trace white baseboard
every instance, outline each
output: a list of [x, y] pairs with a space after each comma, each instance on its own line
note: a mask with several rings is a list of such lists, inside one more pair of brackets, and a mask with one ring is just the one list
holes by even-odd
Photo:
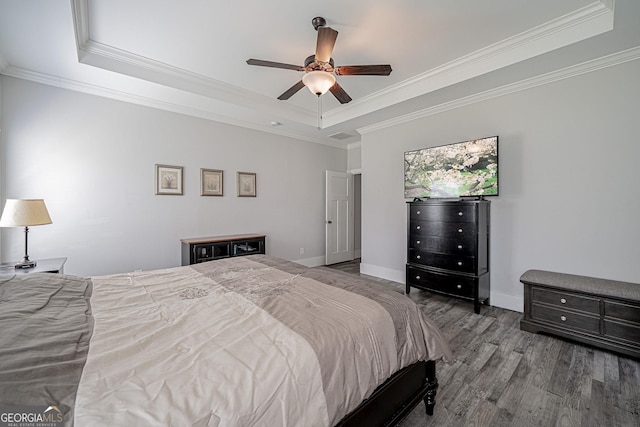
[[[403, 284], [406, 283], [405, 271], [392, 269], [364, 263], [360, 263], [360, 272], [363, 274]], [[524, 300], [522, 296], [515, 296], [492, 291], [490, 294], [490, 301], [491, 305], [497, 307], [519, 312], [524, 312]], [[306, 259], [296, 260], [297, 263], [310, 267], [314, 267], [324, 265], [325, 258], [321, 256]]]
[[492, 291], [490, 294], [490, 302], [491, 306], [493, 306], [519, 312], [524, 312], [524, 301], [523, 297], [515, 296]]
[[296, 263], [301, 264], [307, 267], [315, 267], [325, 265], [325, 257], [323, 256], [317, 256], [319, 257], [305, 258], [306, 259], [292, 260], [292, 261]]
[[400, 271], [369, 264], [361, 263], [360, 266], [360, 270], [361, 274], [364, 274], [404, 284], [405, 282], [405, 271], [403, 270]]
[[[360, 266], [360, 273], [404, 284], [406, 283], [405, 271], [400, 271], [369, 264], [361, 263]], [[490, 294], [490, 301], [491, 305], [497, 307], [519, 312], [524, 312], [524, 300], [522, 296], [515, 296], [492, 291]]]

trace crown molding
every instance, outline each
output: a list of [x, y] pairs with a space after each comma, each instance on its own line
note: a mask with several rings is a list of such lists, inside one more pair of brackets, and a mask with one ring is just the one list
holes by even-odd
[[387, 128], [469, 105], [540, 86], [618, 65], [640, 59], [640, 47], [636, 47], [618, 52], [572, 66], [492, 89], [423, 109], [401, 116], [357, 129], [360, 134], [366, 134]]
[[[498, 69], [613, 29], [613, 0], [601, 0], [529, 30], [435, 68], [410, 79], [327, 112], [323, 113], [323, 128], [331, 127], [356, 118], [410, 99]], [[315, 112], [296, 107], [289, 103], [274, 102], [271, 98], [176, 67], [93, 41], [90, 37], [88, 0], [72, 0], [73, 18], [79, 62], [157, 83], [248, 108], [267, 109], [275, 114], [307, 126], [317, 127]]]
[[[324, 113], [322, 128], [328, 128], [431, 92], [498, 69], [612, 29], [615, 0], [600, 0], [566, 15], [433, 69], [400, 83]], [[250, 110], [268, 111], [291, 122], [312, 128], [317, 128], [316, 112], [278, 101], [223, 82], [94, 41], [90, 39], [89, 0], [71, 0], [72, 16], [78, 58], [79, 62], [162, 85], [211, 100]], [[151, 98], [114, 90], [107, 87], [68, 80], [13, 67], [0, 54], [0, 70], [2, 74], [50, 85], [221, 122], [305, 141], [344, 149], [355, 148], [359, 142], [348, 144], [337, 142], [323, 136], [316, 137], [288, 128], [263, 125], [223, 114], [185, 102], [173, 102], [167, 99]], [[588, 64], [597, 64], [599, 59], [438, 105], [358, 129], [360, 133], [370, 132], [455, 108], [569, 77], [591, 71]], [[612, 65], [619, 53], [603, 58], [604, 63]], [[636, 55], [631, 48], [629, 56]]]
[[271, 111], [275, 116], [284, 117], [296, 122], [317, 128], [317, 121], [316, 112], [301, 108], [289, 103], [283, 103], [266, 96], [257, 94], [248, 90], [221, 82], [215, 79], [145, 57], [92, 40], [90, 37], [88, 0], [72, 0], [72, 12], [78, 59], [80, 63], [93, 66], [177, 89], [183, 90], [187, 92], [252, 109], [259, 108]]
[[79, 53], [83, 45], [90, 40], [88, 23], [89, 21], [88, 0], [71, 0], [71, 4], [73, 25], [76, 43], [76, 48]]
[[289, 131], [284, 127], [275, 128], [271, 126], [264, 126], [223, 115], [214, 112], [153, 98], [146, 97], [95, 85], [36, 72], [11, 66], [7, 66], [1, 74], [6, 76], [87, 94], [153, 108], [204, 119], [290, 138], [307, 142], [330, 146], [335, 148], [346, 149], [345, 144], [328, 140], [321, 137], [315, 138]]
[[461, 57], [409, 79], [352, 102], [341, 109], [324, 113], [325, 125], [331, 126], [393, 105], [461, 82], [551, 51], [602, 33], [613, 29], [614, 17], [613, 4], [614, 0], [602, 0], [591, 4], [526, 31]]
[[90, 40], [80, 46], [78, 54], [81, 63], [137, 78], [213, 99], [253, 109], [258, 108], [265, 109], [280, 117], [286, 117], [291, 120], [313, 127], [317, 126], [317, 118], [315, 112], [301, 108], [289, 103], [284, 103], [256, 93], [195, 73], [100, 43]]

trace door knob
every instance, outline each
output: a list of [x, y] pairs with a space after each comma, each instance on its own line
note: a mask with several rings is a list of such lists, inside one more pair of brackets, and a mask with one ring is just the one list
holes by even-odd
[[332, 222], [333, 221], [329, 220], [328, 219], [327, 224], [332, 224]]

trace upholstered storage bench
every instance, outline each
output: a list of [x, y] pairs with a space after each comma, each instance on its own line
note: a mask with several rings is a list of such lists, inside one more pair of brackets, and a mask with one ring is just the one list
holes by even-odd
[[519, 279], [524, 285], [524, 316], [520, 323], [521, 330], [537, 333], [544, 332], [581, 342], [636, 358], [640, 358], [640, 284], [624, 282], [537, 270], [528, 270]]

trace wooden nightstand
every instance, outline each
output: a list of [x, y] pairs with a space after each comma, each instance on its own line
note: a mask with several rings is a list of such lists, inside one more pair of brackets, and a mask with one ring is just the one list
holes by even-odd
[[64, 265], [67, 259], [66, 257], [61, 258], [57, 258], [36, 260], [36, 266], [32, 268], [21, 269], [19, 268], [13, 268], [14, 263], [2, 263], [2, 273], [8, 274], [6, 273], [21, 275], [19, 274], [41, 273], [39, 272], [54, 273], [58, 273], [62, 274], [64, 269]]

